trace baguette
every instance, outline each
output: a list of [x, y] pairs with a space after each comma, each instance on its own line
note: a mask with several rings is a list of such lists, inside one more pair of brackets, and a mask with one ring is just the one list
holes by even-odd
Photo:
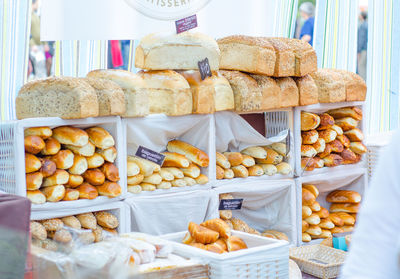
[[262, 168], [263, 167], [257, 166], [259, 165], [255, 165], [248, 168], [248, 175], [251, 176], [260, 176], [264, 174], [264, 172]]
[[221, 153], [220, 152], [216, 152], [216, 164], [225, 169], [229, 169], [231, 166], [231, 165], [228, 159]]
[[185, 168], [189, 167], [189, 160], [183, 155], [178, 153], [172, 152], [162, 152], [161, 154], [165, 156], [165, 158], [162, 166], [165, 167], [174, 167]]
[[264, 148], [257, 146], [253, 146], [255, 147], [249, 147], [241, 151], [241, 153], [255, 158], [258, 159], [265, 159], [267, 156], [267, 152]]
[[335, 212], [339, 212], [354, 213], [358, 213], [358, 212], [360, 205], [359, 203], [333, 203], [330, 208], [330, 212], [334, 213]]
[[[171, 182], [167, 181], [163, 181], [155, 187], [157, 187], [157, 189], [170, 189], [172, 186]], [[185, 179], [191, 179], [186, 177], [183, 179], [187, 180]], [[195, 181], [193, 185], [197, 183]], [[191, 183], [193, 183], [192, 181]], [[189, 186], [191, 186], [190, 184]]]
[[181, 170], [177, 168], [172, 167], [168, 167], [166, 168], [162, 168], [165, 170], [171, 173], [176, 179], [180, 179], [184, 177], [184, 175], [182, 171], [183, 170]]
[[207, 176], [203, 174], [200, 174], [199, 177], [198, 177], [195, 179], [197, 184], [203, 185], [207, 183], [209, 182], [207, 181], [209, 181]]
[[228, 160], [231, 166], [232, 167], [237, 166], [242, 164], [243, 160], [243, 155], [241, 153], [237, 152], [224, 152], [223, 154]]
[[358, 192], [354, 191], [346, 190], [336, 190], [331, 192], [330, 192], [326, 198], [326, 201], [332, 203], [357, 203], [361, 202], [361, 196]]
[[195, 179], [194, 179], [190, 177], [185, 177], [183, 178], [187, 185], [188, 186], [192, 186], [197, 184]]
[[192, 163], [190, 163], [189, 167], [185, 168], [181, 168], [182, 171], [184, 175], [195, 179], [196, 178], [200, 175], [200, 168], [196, 165]]
[[152, 175], [144, 177], [143, 181], [142, 182], [147, 183], [154, 184], [152, 185], [157, 185], [161, 183], [162, 182], [162, 178], [160, 174], [157, 173], [153, 173]]
[[243, 155], [243, 159], [242, 164], [243, 165], [248, 168], [249, 168], [255, 165], [255, 162], [254, 158], [248, 155]]
[[183, 179], [176, 179], [171, 182], [171, 183], [173, 187], [183, 187], [187, 186], [187, 182]]
[[173, 140], [167, 143], [167, 150], [170, 152], [175, 152], [186, 156], [189, 160], [198, 165], [202, 167], [208, 167], [209, 163], [209, 158], [207, 154], [201, 150], [185, 142], [177, 140]]
[[234, 173], [235, 177], [240, 177], [245, 178], [249, 176], [249, 172], [248, 172], [247, 168], [242, 165], [238, 165], [240, 166], [236, 166], [232, 167], [232, 169]]
[[261, 166], [264, 172], [264, 174], [268, 175], [269, 176], [275, 175], [277, 172], [278, 171], [276, 166], [272, 164], [259, 164], [257, 165]]
[[[144, 175], [144, 176], [148, 176], [152, 174], [154, 173], [152, 172], [159, 172], [160, 170], [160, 166], [148, 160], [135, 156], [128, 156], [128, 161], [131, 162], [135, 163], [140, 169], [140, 173]], [[136, 174], [131, 174], [134, 175]]]
[[174, 175], [170, 172], [164, 168], [161, 168], [159, 173], [164, 181], [170, 181], [174, 180]]
[[127, 184], [130, 185], [138, 185], [143, 181], [144, 177], [144, 175], [142, 174], [138, 174], [134, 176], [128, 176], [127, 179]]

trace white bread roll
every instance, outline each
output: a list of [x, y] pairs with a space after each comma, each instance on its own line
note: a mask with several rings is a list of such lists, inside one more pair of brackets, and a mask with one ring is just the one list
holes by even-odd
[[50, 137], [49, 138], [45, 140], [45, 146], [43, 150], [41, 152], [42, 155], [54, 155], [60, 151], [61, 147], [61, 145], [57, 139]]
[[82, 146], [65, 145], [63, 146], [66, 148], [70, 150], [74, 153], [83, 156], [88, 157], [93, 156], [95, 152], [95, 148], [94, 144], [89, 141], [86, 145]]
[[71, 145], [81, 147], [87, 144], [89, 140], [89, 137], [87, 133], [83, 130], [79, 128], [68, 126], [62, 126], [53, 129], [53, 138], [57, 139], [61, 144]]
[[117, 151], [115, 147], [111, 147], [106, 149], [101, 149], [97, 150], [97, 154], [98, 153], [103, 157], [105, 161], [112, 163], [114, 163], [115, 160], [117, 156]]
[[47, 187], [57, 185], [63, 185], [68, 183], [69, 179], [69, 173], [66, 171], [61, 169], [57, 169], [54, 174], [44, 179], [43, 182], [42, 187]]
[[24, 130], [24, 137], [32, 135], [41, 137], [42, 139], [46, 139], [52, 136], [52, 130], [48, 127], [32, 127]]
[[108, 131], [101, 127], [90, 127], [92, 128], [85, 129], [89, 137], [90, 142], [91, 142], [98, 148], [102, 149], [106, 149], [111, 147], [115, 145], [115, 142], [113, 137]]
[[79, 175], [83, 174], [88, 168], [88, 164], [86, 158], [82, 156], [78, 155], [74, 155], [74, 162], [72, 166], [68, 170], [70, 174]]
[[86, 158], [88, 166], [88, 169], [97, 168], [103, 165], [104, 163], [104, 159], [99, 153], [95, 153], [91, 156]]
[[46, 201], [53, 202], [57, 202], [63, 199], [65, 195], [65, 187], [62, 185], [56, 185], [54, 186], [46, 187], [42, 189], [43, 194], [46, 196]]
[[68, 169], [72, 167], [74, 163], [74, 154], [69, 150], [60, 150], [57, 154], [50, 157], [50, 160], [54, 161], [58, 169]]
[[46, 197], [40, 190], [36, 190], [30, 191], [28, 190], [26, 194], [27, 195], [26, 197], [34, 204], [42, 204], [46, 202]]

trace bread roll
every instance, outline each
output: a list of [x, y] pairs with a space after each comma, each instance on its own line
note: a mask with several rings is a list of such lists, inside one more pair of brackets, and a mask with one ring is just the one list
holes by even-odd
[[105, 175], [98, 169], [89, 169], [82, 175], [86, 182], [87, 182], [92, 185], [96, 186], [97, 185], [101, 185], [104, 183], [105, 179]]
[[302, 208], [302, 218], [304, 219], [310, 216], [311, 216], [312, 212], [311, 208], [308, 206], [303, 205]]
[[31, 127], [24, 130], [24, 137], [31, 136], [38, 136], [45, 140], [52, 136], [52, 130], [48, 127]]
[[82, 227], [80, 221], [74, 216], [68, 216], [61, 218], [61, 219], [65, 226], [70, 227], [76, 229], [81, 229]]
[[90, 229], [92, 230], [96, 229], [97, 223], [96, 217], [95, 217], [93, 213], [89, 212], [88, 213], [84, 213], [76, 215], [76, 217], [79, 221], [80, 222], [82, 227], [86, 229]]
[[280, 155], [282, 156], [286, 156], [287, 152], [287, 148], [286, 144], [281, 142], [276, 142], [278, 143], [274, 143], [269, 146], [269, 147], [275, 151]]
[[83, 130], [79, 128], [68, 126], [62, 126], [54, 129], [53, 130], [53, 137], [57, 140], [62, 144], [71, 145], [81, 147], [87, 144], [89, 139], [88, 134]]
[[333, 234], [342, 233], [345, 231], [340, 227], [333, 227], [335, 228], [331, 229], [331, 233]]
[[135, 194], [141, 193], [142, 191], [142, 187], [139, 185], [128, 185], [128, 189], [127, 187], [128, 192]]
[[358, 126], [358, 123], [359, 121], [351, 117], [347, 117], [343, 118], [337, 119], [335, 121], [335, 124], [342, 128], [342, 130], [345, 132], [354, 129]]
[[[132, 162], [136, 164], [140, 169], [140, 173], [144, 175], [144, 176], [148, 176], [152, 174], [154, 173], [152, 172], [159, 172], [161, 168], [159, 165], [152, 162], [148, 160], [135, 156], [128, 156], [128, 162]], [[133, 172], [132, 173], [128, 173], [129, 176], [133, 175], [137, 175]]]
[[203, 185], [207, 183], [209, 182], [207, 181], [209, 181], [207, 176], [203, 174], [200, 174], [199, 177], [198, 177], [195, 179], [197, 184]]
[[281, 91], [279, 86], [278, 86], [276, 81], [272, 78], [267, 76], [261, 75], [250, 75], [257, 83], [262, 95], [260, 109], [262, 111], [280, 108], [281, 102]]
[[330, 212], [332, 213], [337, 212], [356, 213], [358, 213], [358, 212], [360, 205], [359, 203], [355, 204], [356, 203], [333, 203], [330, 208]]
[[60, 150], [61, 149], [61, 145], [59, 142], [59, 141], [52, 137], [50, 137], [45, 140], [45, 145], [41, 152], [42, 155], [53, 155], [57, 154]]
[[249, 172], [248, 172], [247, 168], [241, 165], [237, 166], [232, 167], [232, 171], [234, 172], [235, 177], [240, 177], [245, 178], [249, 176]]
[[277, 165], [276, 166], [278, 173], [282, 174], [283, 175], [287, 175], [291, 173], [292, 169], [292, 168], [289, 163], [286, 162], [282, 162]]
[[114, 229], [118, 227], [119, 226], [119, 222], [116, 216], [108, 212], [102, 211], [98, 211], [100, 212], [95, 212], [94, 214], [96, 218], [97, 222], [100, 226], [105, 227], [110, 229]]
[[178, 140], [173, 140], [167, 143], [167, 150], [170, 152], [175, 152], [186, 156], [189, 160], [198, 165], [201, 167], [207, 167], [209, 164], [209, 158], [207, 154], [201, 150], [185, 142]]
[[197, 184], [196, 180], [192, 178], [188, 177], [184, 177], [183, 179], [184, 179], [188, 187], [189, 186], [193, 186]]
[[329, 219], [333, 222], [335, 226], [339, 226], [339, 227], [344, 225], [344, 220], [337, 215], [335, 214], [330, 213], [329, 215]]
[[283, 159], [283, 156], [277, 153], [277, 152], [270, 148], [266, 147], [263, 148], [267, 151], [267, 157], [264, 159], [256, 159], [256, 162], [262, 164], [273, 164], [275, 165], [281, 163]]
[[354, 191], [346, 190], [336, 190], [329, 193], [326, 198], [326, 201], [332, 203], [357, 203], [361, 202], [361, 196], [358, 192]]
[[321, 221], [319, 225], [320, 228], [325, 229], [333, 229], [335, 226], [333, 222], [328, 218], [324, 219], [321, 219]]
[[334, 109], [327, 112], [336, 119], [344, 118], [346, 117], [350, 117], [356, 120], [362, 120], [362, 111], [360, 108], [356, 107], [344, 107], [346, 108], [342, 108]]
[[[133, 161], [130, 161], [128, 158], [127, 165], [127, 175], [130, 176], [134, 176], [138, 175], [141, 171], [141, 169], [138, 164]], [[148, 169], [150, 170], [145, 170], [143, 171], [147, 171], [146, 175], [151, 175], [153, 172], [153, 168]]]
[[26, 173], [30, 173], [38, 171], [41, 167], [41, 161], [34, 155], [27, 153], [25, 153], [25, 171]]
[[317, 142], [319, 138], [319, 135], [317, 131], [315, 130], [311, 130], [309, 131], [303, 131], [301, 134], [302, 140], [302, 144], [313, 144]]
[[24, 138], [24, 142], [25, 152], [27, 152], [33, 154], [37, 154], [43, 150], [45, 146], [45, 143], [42, 138], [38, 136], [30, 135], [31, 136], [27, 136]]
[[65, 185], [66, 187], [75, 188], [83, 183], [83, 177], [79, 175], [74, 175], [70, 174], [69, 177], [68, 181]]
[[43, 180], [43, 176], [41, 172], [33, 172], [35, 173], [30, 173], [26, 174], [26, 189], [29, 190], [37, 190], [41, 187]]
[[225, 169], [229, 169], [231, 165], [230, 164], [230, 163], [226, 157], [222, 153], [218, 152], [216, 152], [216, 164]]
[[88, 245], [94, 242], [96, 238], [93, 232], [91, 231], [84, 231], [78, 235], [78, 242], [84, 245]]
[[40, 169], [40, 171], [43, 176], [44, 177], [48, 177], [54, 174], [57, 168], [55, 163], [53, 161], [46, 159], [41, 159], [42, 165]]
[[163, 164], [163, 167], [171, 167], [186, 168], [188, 167], [190, 162], [189, 161], [184, 155], [178, 153], [172, 152], [162, 152], [161, 155], [162, 153], [165, 157]]
[[216, 219], [211, 219], [204, 222], [200, 224], [202, 226], [217, 232], [219, 233], [220, 237], [227, 239], [228, 238], [231, 236], [231, 230], [228, 224], [226, 223], [222, 220], [218, 218], [214, 218]]
[[280, 107], [282, 108], [298, 106], [299, 104], [299, 92], [297, 86], [295, 82], [292, 78], [288, 77], [284, 77], [286, 78], [276, 78], [277, 85], [280, 87], [281, 96], [280, 99], [281, 100]]
[[[170, 189], [172, 187], [172, 183], [168, 181], [163, 181], [155, 187], [157, 187], [157, 189]], [[192, 186], [196, 184], [196, 183], [195, 179], [193, 183], [193, 181], [190, 181], [191, 185], [188, 184], [188, 186]], [[192, 179], [191, 178], [185, 177], [184, 180], [189, 184], [188, 179]]]
[[319, 69], [315, 72], [311, 74], [311, 75], [315, 82], [318, 88], [319, 100], [320, 103], [324, 103], [343, 102], [346, 100], [346, 94], [345, 85], [341, 76], [341, 75], [335, 72], [331, 69], [328, 69]]
[[300, 106], [304, 106], [318, 103], [318, 89], [314, 81], [310, 75], [306, 75], [301, 77], [295, 78], [293, 78], [296, 83], [297, 86], [299, 91], [299, 104]]
[[354, 229], [354, 227], [352, 226], [343, 226], [342, 228], [343, 232], [352, 232]]
[[110, 198], [112, 198], [120, 196], [122, 192], [122, 189], [120, 185], [114, 182], [109, 181], [105, 181], [104, 184], [100, 185], [101, 186], [96, 186], [98, 193], [102, 196], [106, 196]]
[[45, 187], [53, 186], [58, 185], [63, 185], [68, 183], [69, 179], [69, 174], [67, 171], [59, 169], [57, 169], [54, 174], [44, 179], [43, 182], [42, 186]]
[[183, 187], [187, 186], [187, 182], [183, 179], [176, 179], [172, 181], [171, 182], [172, 186], [175, 187]]
[[349, 214], [344, 212], [339, 212], [335, 213], [331, 213], [335, 215], [336, 215], [344, 221], [344, 225], [347, 226], [353, 226], [355, 223], [355, 218]]
[[346, 148], [340, 154], [340, 155], [343, 159], [343, 164], [352, 164], [357, 162], [357, 155], [352, 151], [350, 149]]
[[308, 229], [307, 228], [306, 233], [310, 234], [312, 236], [317, 236], [321, 235], [322, 231], [320, 227], [317, 225], [310, 225]]
[[320, 122], [320, 117], [316, 114], [308, 112], [303, 112], [305, 111], [301, 112], [301, 131], [307, 131], [315, 129], [319, 126]]
[[316, 201], [316, 197], [310, 191], [305, 188], [302, 188], [302, 201], [303, 205], [311, 206]]
[[302, 220], [302, 233], [304, 233], [309, 227], [309, 225], [306, 221]]
[[314, 168], [322, 168], [326, 165], [325, 164], [324, 160], [318, 157], [314, 157], [313, 160], [314, 164]]
[[344, 132], [344, 136], [345, 134], [349, 139], [350, 141], [355, 142], [361, 142], [364, 138], [364, 136], [361, 130], [357, 128], [354, 128], [354, 129]]
[[251, 176], [260, 176], [264, 174], [264, 172], [262, 168], [263, 167], [257, 166], [259, 165], [255, 165], [248, 168], [248, 175]]
[[62, 185], [54, 185], [56, 186], [51, 186], [43, 188], [42, 191], [43, 193], [46, 197], [46, 201], [51, 202], [57, 202], [63, 199], [65, 195], [65, 187]]
[[245, 242], [240, 238], [232, 235], [226, 241], [227, 246], [228, 250], [228, 252], [231, 252], [243, 249], [247, 249], [247, 246]]
[[248, 168], [254, 166], [255, 164], [255, 162], [254, 158], [248, 155], [243, 155], [243, 158], [242, 165]]
[[79, 198], [79, 190], [70, 188], [68, 188], [65, 190], [65, 194], [63, 198], [63, 201], [69, 201], [78, 200]]
[[[174, 178], [173, 174], [164, 168], [161, 168], [161, 169], [159, 173], [164, 181], [170, 181], [174, 180]], [[129, 176], [128, 179], [129, 181]]]
[[88, 169], [97, 168], [103, 165], [104, 163], [104, 159], [100, 154], [96, 153], [95, 152], [92, 156], [88, 157], [86, 157], [87, 162], [88, 166]]
[[57, 218], [52, 218], [54, 219], [50, 219], [42, 220], [40, 221], [43, 226], [45, 227], [46, 231], [50, 231], [49, 232], [53, 231], [57, 231], [62, 229], [64, 225], [64, 224], [61, 219]]
[[332, 127], [335, 123], [335, 121], [333, 117], [326, 113], [322, 113], [324, 114], [319, 115], [321, 120], [321, 122], [317, 129], [320, 130], [322, 130], [331, 129]]
[[326, 129], [318, 132], [319, 136], [319, 138], [321, 138], [325, 140], [325, 143], [329, 143], [335, 140], [337, 135], [337, 134], [334, 130], [330, 129]]
[[81, 199], [94, 199], [98, 197], [98, 192], [96, 188], [88, 183], [85, 182], [79, 186], [78, 185], [79, 197]]
[[193, 238], [194, 238], [196, 242], [206, 244], [212, 243], [216, 241], [219, 237], [219, 233], [215, 231], [199, 225], [189, 221], [188, 230]]
[[322, 207], [321, 207], [320, 211], [316, 212], [316, 213], [321, 219], [324, 218], [328, 218], [330, 214], [329, 213], [329, 212], [326, 208]]
[[343, 160], [341, 156], [340, 158], [340, 155], [335, 154], [331, 154], [323, 158], [324, 162], [324, 165], [327, 167], [334, 167], [342, 164]]
[[182, 171], [184, 175], [195, 179], [196, 178], [200, 175], [200, 168], [196, 165], [192, 163], [190, 163], [189, 167], [185, 168], [181, 168]]
[[115, 147], [111, 147], [106, 149], [101, 149], [97, 150], [97, 154], [98, 153], [103, 157], [105, 161], [112, 163], [114, 163], [117, 156], [117, 151]]
[[[261, 147], [256, 146], [254, 147], [249, 147], [241, 151], [241, 153], [258, 159], [265, 159], [267, 156], [267, 152], [265, 149]], [[243, 162], [242, 163], [243, 165]]]
[[340, 141], [345, 148], [348, 148], [350, 145], [350, 140], [346, 137], [348, 136], [343, 135], [339, 135], [335, 138]]
[[63, 146], [76, 154], [87, 157], [93, 156], [95, 153], [95, 145], [89, 141], [88, 143], [82, 146], [66, 145]]
[[29, 191], [29, 189], [26, 193], [26, 197], [34, 204], [42, 204], [46, 202], [46, 196], [39, 190], [35, 190]]
[[308, 233], [304, 232], [302, 234], [302, 241], [305, 242], [310, 242], [312, 240], [310, 235]]
[[104, 240], [103, 230], [101, 226], [97, 225], [95, 230], [92, 231], [95, 238], [94, 242], [100, 242]]
[[340, 141], [335, 139], [335, 140], [329, 143], [328, 143], [332, 148], [332, 152], [339, 153], [340, 153], [344, 150], [344, 146], [343, 145]]
[[342, 128], [335, 124], [333, 125], [329, 128], [333, 130], [337, 133], [337, 137], [341, 135], [343, 135], [343, 132]]
[[318, 188], [314, 185], [310, 184], [304, 184], [303, 183], [302, 188], [306, 189], [311, 192], [314, 196], [315, 197], [317, 198], [319, 196], [319, 192]]
[[162, 181], [162, 176], [157, 173], [155, 173], [149, 176], [144, 177], [143, 182], [145, 183], [149, 183], [155, 185], [157, 185], [161, 183]]
[[237, 152], [224, 152], [223, 155], [227, 158], [229, 162], [232, 167], [237, 166], [239, 166], [243, 161], [243, 155], [241, 153]]
[[[220, 68], [223, 69], [236, 70], [259, 74], [267, 75], [269, 76], [273, 75], [275, 68], [275, 62], [276, 58], [275, 51], [271, 44], [267, 40], [255, 37], [239, 35], [233, 35], [217, 40], [221, 53]], [[242, 58], [246, 56], [246, 60]]]
[[332, 236], [331, 231], [324, 229], [322, 229], [321, 234], [317, 236], [312, 236], [312, 238], [319, 238], [317, 239], [321, 238], [325, 239], [333, 237]]
[[58, 169], [68, 169], [72, 167], [74, 163], [74, 154], [69, 150], [61, 150], [55, 155], [51, 156], [51, 160], [55, 162]]
[[90, 142], [94, 144], [97, 148], [104, 149], [110, 148], [111, 147], [115, 145], [115, 144], [114, 140], [112, 136], [108, 131], [101, 127], [92, 127], [85, 129], [85, 130], [89, 137]]
[[98, 116], [98, 105], [97, 96], [94, 89], [87, 83], [79, 78], [67, 77], [50, 77], [45, 79], [39, 79], [26, 83], [19, 91], [16, 101], [16, 114], [18, 119], [38, 117], [60, 117], [66, 119], [72, 119], [92, 117]]
[[301, 145], [301, 156], [304, 157], [312, 158], [313, 157], [317, 154], [317, 152], [312, 145]]
[[330, 155], [332, 151], [332, 146], [328, 144], [326, 144], [325, 147], [324, 151], [320, 153], [318, 153], [318, 156], [323, 159], [324, 158]]
[[321, 206], [320, 205], [317, 201], [315, 202], [310, 206], [312, 207], [310, 207], [313, 212], [317, 212], [321, 210]]
[[78, 155], [75, 154], [73, 164], [71, 168], [68, 169], [69, 173], [77, 175], [81, 175], [82, 174], [88, 169], [88, 165], [85, 157]]
[[184, 177], [184, 175], [182, 171], [183, 170], [181, 170], [177, 168], [172, 167], [168, 167], [166, 168], [162, 168], [165, 170], [171, 173], [175, 178], [179, 179]]
[[44, 240], [47, 238], [47, 232], [44, 226], [40, 223], [35, 221], [31, 221], [30, 224], [30, 231], [33, 239]]
[[320, 218], [317, 214], [313, 213], [308, 217], [304, 219], [304, 220], [311, 225], [318, 225], [320, 222]]
[[365, 145], [360, 142], [351, 142], [349, 148], [355, 153], [359, 155], [361, 155], [367, 152], [368, 152], [368, 151]]
[[107, 162], [105, 164], [100, 167], [100, 169], [104, 174], [107, 180], [109, 180], [113, 182], [115, 182], [119, 181], [119, 171], [117, 167], [114, 164]]
[[[152, 184], [146, 183], [141, 183], [140, 186], [143, 192], [144, 191], [154, 191], [156, 190], [156, 186]], [[183, 179], [182, 180], [183, 182]]]
[[313, 171], [315, 168], [315, 162], [313, 158], [302, 158], [301, 161], [301, 166], [302, 170], [307, 171]]
[[277, 172], [277, 167], [275, 165], [271, 164], [259, 164], [257, 165], [261, 166], [264, 172], [264, 174], [268, 175], [269, 176], [275, 175]]

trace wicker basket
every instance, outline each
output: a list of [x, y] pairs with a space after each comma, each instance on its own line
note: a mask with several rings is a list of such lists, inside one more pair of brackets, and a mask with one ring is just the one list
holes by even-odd
[[303, 272], [312, 275], [316, 277], [325, 279], [332, 278], [336, 278], [339, 274], [341, 266], [344, 262], [345, 257], [346, 253], [340, 250], [325, 246], [321, 245], [308, 245], [290, 249], [290, 258], [295, 261]]
[[384, 132], [386, 133], [381, 133], [374, 135], [370, 136], [369, 135], [365, 141], [365, 144], [368, 150], [367, 156], [368, 162], [368, 170], [369, 178], [371, 179], [374, 172], [378, 163], [379, 158], [382, 151], [385, 146], [388, 145], [392, 137], [393, 132]]

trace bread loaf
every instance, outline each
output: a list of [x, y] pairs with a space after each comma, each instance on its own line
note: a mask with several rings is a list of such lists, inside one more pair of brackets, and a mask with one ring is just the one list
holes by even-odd
[[330, 143], [328, 143], [332, 148], [332, 152], [339, 153], [341, 153], [344, 149], [344, 147], [342, 143], [338, 140], [335, 140]]
[[294, 53], [291, 48], [285, 42], [285, 41], [280, 38], [265, 38], [273, 47], [275, 51], [276, 59], [274, 71], [273, 76], [276, 77], [287, 77], [295, 75], [295, 58]]
[[222, 153], [218, 152], [216, 152], [216, 164], [225, 169], [227, 169], [231, 167], [230, 163], [226, 157]]
[[57, 140], [62, 144], [71, 145], [81, 147], [87, 144], [89, 140], [89, 137], [87, 133], [83, 130], [75, 127], [67, 126], [62, 126], [53, 129], [53, 137]]
[[301, 145], [301, 156], [304, 157], [312, 158], [313, 157], [317, 154], [316, 150], [314, 149], [312, 145]]
[[358, 121], [351, 117], [346, 117], [344, 118], [336, 119], [335, 122], [335, 124], [342, 128], [344, 132], [351, 130], [357, 127], [358, 125]]
[[307, 233], [312, 236], [317, 236], [321, 235], [322, 231], [320, 227], [317, 225], [310, 225], [308, 229], [306, 230], [306, 234]]
[[313, 212], [317, 212], [321, 210], [321, 206], [320, 205], [317, 201], [315, 202], [310, 206], [312, 207], [310, 207]]
[[304, 106], [318, 103], [318, 89], [313, 79], [310, 75], [305, 75], [305, 76], [298, 78], [293, 78], [293, 79], [296, 83], [299, 93], [299, 104], [300, 106]]
[[211, 70], [218, 70], [220, 62], [220, 51], [218, 45], [213, 38], [201, 33], [182, 32], [178, 34], [174, 33], [167, 34], [163, 33], [156, 33], [150, 34], [142, 38], [137, 47], [135, 53], [135, 67], [150, 70], [162, 70], [166, 69], [177, 70], [193, 70], [198, 69], [198, 61], [208, 58], [209, 63]]
[[271, 148], [279, 154], [279, 155], [286, 156], [287, 152], [287, 147], [285, 143], [279, 142], [277, 142], [272, 144], [271, 143], [270, 148]]
[[41, 152], [42, 155], [53, 155], [57, 154], [60, 150], [61, 149], [61, 145], [57, 139], [50, 137], [45, 140], [45, 145]]
[[326, 165], [325, 164], [324, 160], [318, 157], [315, 157], [313, 158], [314, 162], [314, 168], [322, 168]]
[[305, 219], [310, 216], [311, 216], [312, 212], [311, 208], [309, 206], [303, 205], [302, 208], [302, 218]]
[[317, 214], [313, 213], [308, 217], [304, 219], [304, 220], [311, 225], [318, 225], [320, 222], [320, 218]]
[[323, 229], [333, 229], [335, 226], [333, 222], [329, 219], [328, 218], [326, 219], [322, 219], [320, 223], [319, 222], [319, 226]]
[[301, 131], [307, 131], [315, 129], [319, 126], [320, 122], [320, 117], [317, 115], [313, 113], [307, 112], [301, 112]]
[[315, 51], [310, 44], [304, 41], [296, 39], [286, 38], [279, 38], [284, 42], [290, 47], [293, 52], [295, 56], [295, 72], [294, 76], [300, 77], [317, 71], [317, 56]]
[[201, 150], [185, 142], [178, 140], [173, 140], [167, 143], [167, 150], [170, 152], [175, 152], [186, 156], [189, 160], [198, 165], [201, 167], [207, 167], [209, 164], [209, 158], [207, 154]]
[[47, 237], [47, 232], [44, 226], [40, 223], [35, 221], [31, 221], [30, 224], [30, 231], [33, 239], [34, 238], [40, 240], [45, 240]]
[[257, 83], [261, 91], [262, 97], [260, 110], [263, 111], [280, 108], [281, 102], [281, 90], [276, 81], [272, 78], [266, 76], [260, 75], [252, 75], [254, 74], [250, 75]]
[[336, 213], [331, 213], [335, 215], [336, 215], [341, 218], [344, 222], [344, 225], [347, 226], [353, 226], [355, 223], [355, 218], [349, 214], [344, 212], [338, 212]]
[[192, 222], [190, 222], [188, 226], [188, 230], [193, 238], [194, 238], [196, 242], [206, 244], [215, 242], [219, 237], [219, 233], [215, 231], [199, 225]]
[[302, 241], [305, 242], [310, 242], [312, 240], [310, 235], [308, 233], [304, 232], [302, 234]]
[[306, 189], [312, 193], [316, 198], [319, 196], [319, 192], [318, 188], [314, 185], [310, 184], [304, 184], [303, 183], [302, 188]]
[[24, 130], [24, 135], [25, 137], [30, 136], [38, 136], [45, 140], [52, 136], [52, 130], [48, 127], [31, 127]]
[[57, 218], [52, 218], [54, 219], [49, 219], [43, 220], [42, 219], [41, 224], [45, 227], [46, 231], [57, 231], [62, 229], [64, 225], [61, 219]]
[[326, 201], [332, 203], [357, 203], [361, 202], [361, 196], [358, 192], [347, 190], [337, 190], [330, 192], [326, 198]]
[[214, 218], [216, 219], [211, 219], [204, 222], [200, 224], [202, 226], [217, 232], [219, 233], [220, 237], [225, 238], [225, 239], [230, 237], [231, 235], [231, 230], [229, 226], [222, 220], [218, 218]]
[[233, 110], [235, 108], [234, 97], [232, 89], [228, 80], [218, 71], [217, 72], [213, 72], [213, 76], [210, 78], [213, 80], [215, 91], [214, 100], [215, 98], [215, 111]]
[[306, 171], [310, 171], [314, 170], [315, 166], [315, 163], [313, 158], [302, 158], [301, 161], [301, 168]]
[[340, 153], [340, 155], [343, 159], [343, 164], [352, 164], [357, 162], [357, 155], [351, 150], [347, 148]]
[[264, 148], [267, 152], [267, 157], [264, 159], [256, 159], [256, 162], [262, 164], [276, 164], [274, 165], [281, 163], [283, 159], [283, 156], [279, 154], [274, 150], [268, 147], [264, 147]]
[[114, 229], [118, 227], [119, 226], [119, 222], [116, 216], [108, 212], [102, 211], [98, 211], [100, 212], [95, 212], [94, 214], [96, 218], [97, 222], [100, 226], [105, 227], [110, 229]]
[[76, 217], [79, 221], [80, 222], [82, 227], [86, 229], [90, 229], [92, 230], [96, 229], [97, 223], [96, 216], [95, 218], [94, 214], [89, 212], [90, 213], [85, 213], [76, 215]]
[[326, 208], [322, 207], [321, 206], [321, 210], [315, 213], [321, 218], [328, 218], [330, 216], [329, 212]]
[[310, 206], [315, 203], [316, 199], [316, 197], [308, 190], [304, 188], [302, 188], [302, 201], [303, 205], [305, 205]]
[[340, 74], [344, 82], [346, 90], [346, 100], [347, 102], [358, 101], [365, 101], [367, 91], [367, 87], [365, 81], [358, 75], [352, 72], [344, 70], [336, 69], [331, 69], [331, 70], [336, 72], [336, 73]]
[[297, 106], [299, 105], [299, 92], [297, 86], [295, 82], [292, 78], [288, 77], [284, 78], [277, 78], [275, 79], [277, 84], [280, 88], [280, 102], [281, 100], [280, 107], [283, 108]]
[[345, 148], [348, 148], [350, 145], [350, 141], [347, 136], [343, 134], [344, 135], [337, 135], [336, 139], [340, 141]]
[[324, 130], [318, 131], [319, 137], [320, 138], [324, 139], [325, 143], [329, 143], [335, 140], [337, 136], [337, 133], [332, 129], [326, 129], [328, 130]]
[[345, 102], [346, 98], [346, 94], [345, 85], [342, 78], [340, 74], [337, 73], [331, 69], [317, 69], [319, 70], [311, 75], [315, 82], [318, 88], [319, 100], [320, 103]]
[[66, 119], [71, 119], [93, 117], [98, 116], [99, 110], [97, 96], [95, 90], [87, 83], [81, 79], [69, 77], [51, 77], [46, 79], [39, 79], [26, 83], [20, 90], [16, 99], [16, 113], [18, 119], [37, 117], [60, 117]]

